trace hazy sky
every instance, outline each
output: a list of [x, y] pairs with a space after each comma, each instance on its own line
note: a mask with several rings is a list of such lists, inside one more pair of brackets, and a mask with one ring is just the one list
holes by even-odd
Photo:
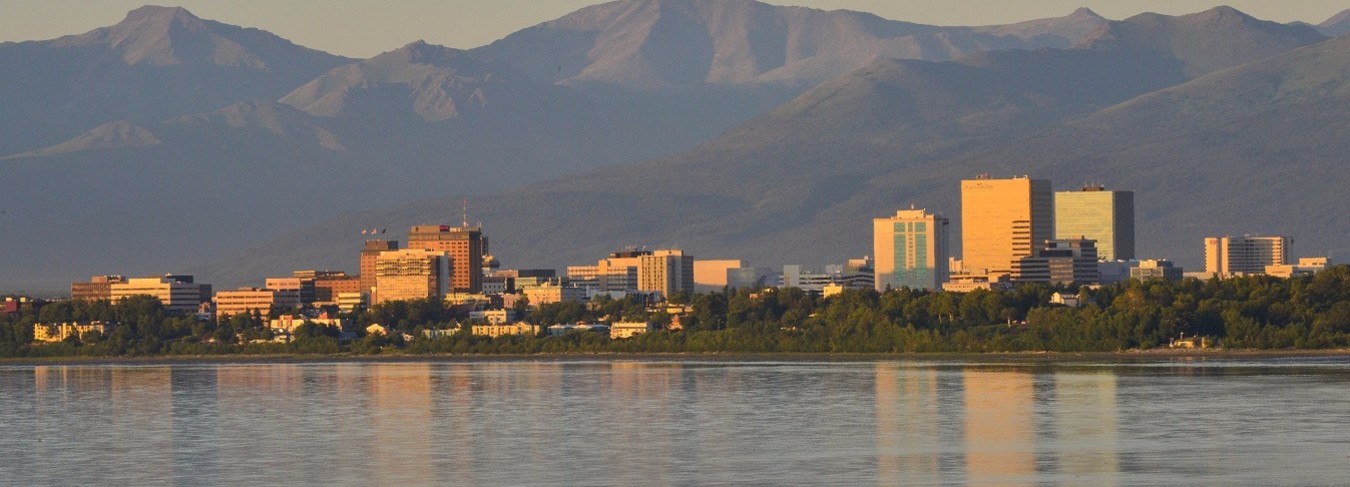
[[[558, 17], [600, 0], [225, 0], [165, 0], [157, 4], [183, 6], [198, 16], [231, 24], [267, 30], [305, 46], [354, 57], [368, 57], [418, 39], [461, 49], [483, 45], [525, 27]], [[1147, 10], [1171, 15], [1193, 13], [1225, 3], [1259, 18], [1283, 22], [1299, 20], [1318, 24], [1350, 6], [1343, 0], [771, 0], [767, 3], [871, 12], [889, 19], [944, 25], [986, 25], [1065, 15], [1083, 5], [1108, 18], [1121, 19]], [[144, 4], [148, 0], [0, 0], [0, 41], [47, 39], [86, 31], [120, 21], [127, 11]]]

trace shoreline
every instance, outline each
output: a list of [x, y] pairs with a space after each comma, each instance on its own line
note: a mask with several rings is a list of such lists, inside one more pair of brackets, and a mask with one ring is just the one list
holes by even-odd
[[80, 357], [0, 358], [0, 366], [35, 366], [58, 365], [93, 366], [140, 365], [247, 365], [341, 363], [428, 363], [613, 361], [688, 362], [704, 361], [733, 363], [774, 361], [791, 362], [965, 361], [974, 362], [990, 359], [1029, 363], [1043, 362], [1048, 363], [1081, 360], [1107, 363], [1111, 362], [1126, 363], [1169, 362], [1179, 359], [1206, 360], [1312, 358], [1350, 358], [1350, 349], [1306, 350], [1195, 350], [1154, 349], [1108, 352], [981, 352], [959, 353], [805, 353], [783, 352], [758, 353], [725, 352], [703, 353], [560, 353], [538, 354], [489, 354], [361, 355], [347, 354], [325, 355], [290, 354], [268, 355], [189, 355], [122, 357]]

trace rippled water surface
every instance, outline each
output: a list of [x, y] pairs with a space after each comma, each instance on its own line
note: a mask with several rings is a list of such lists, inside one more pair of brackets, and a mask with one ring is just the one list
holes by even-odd
[[749, 362], [727, 361], [522, 361], [131, 366], [0, 366], [0, 485], [786, 485], [1197, 485], [1344, 485], [1350, 481], [1350, 358], [1174, 361], [1124, 364], [1017, 361]]

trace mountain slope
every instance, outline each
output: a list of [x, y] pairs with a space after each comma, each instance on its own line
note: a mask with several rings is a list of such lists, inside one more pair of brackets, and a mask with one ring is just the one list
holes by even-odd
[[1264, 58], [1319, 41], [1326, 38], [1313, 28], [1300, 25], [1288, 25], [1256, 19], [1230, 7], [1225, 6], [1194, 14], [1173, 17], [1154, 13], [1141, 14], [1122, 21], [1109, 23], [1106, 28], [1081, 43], [1085, 47], [1163, 56], [1181, 61], [1188, 76], [1195, 77], [1228, 67]]
[[579, 85], [593, 84], [642, 89], [707, 83], [744, 84], [775, 82], [808, 87], [882, 59], [894, 58], [943, 60], [974, 52], [993, 49], [1063, 47], [1095, 23], [1107, 22], [1089, 11], [1080, 11], [1068, 17], [999, 28], [938, 27], [888, 20], [869, 14], [842, 10], [828, 11], [797, 7], [779, 7], [749, 0], [628, 0], [592, 6], [556, 20], [530, 27], [475, 51], [509, 62], [536, 79]]
[[1327, 36], [1341, 36], [1350, 33], [1350, 8], [1332, 17], [1316, 27]]
[[50, 40], [0, 44], [0, 106], [7, 108], [0, 115], [0, 156], [55, 144], [107, 122], [128, 118], [136, 122], [154, 122], [174, 115], [210, 111], [238, 101], [275, 99], [325, 71], [349, 60], [302, 47], [264, 31], [237, 27], [195, 17], [185, 9], [147, 6], [131, 11], [121, 23], [82, 34]]
[[[953, 63], [886, 61], [831, 82], [692, 151], [646, 164], [573, 176], [501, 194], [474, 198], [475, 218], [486, 222], [496, 255], [510, 265], [554, 267], [587, 260], [623, 244], [678, 245], [701, 257], [744, 257], [759, 266], [793, 262], [818, 265], [870, 252], [867, 220], [912, 203], [952, 215], [958, 214], [959, 180], [984, 172], [1052, 177], [1063, 190], [1092, 179], [1139, 192], [1140, 250], [1144, 255], [1170, 257], [1193, 267], [1199, 260], [1197, 235], [1206, 233], [1287, 232], [1312, 249], [1334, 248], [1350, 226], [1333, 208], [1346, 204], [1335, 169], [1344, 165], [1347, 151], [1346, 42], [1342, 37], [1227, 69], [1214, 62], [1203, 66], [1219, 71], [1187, 81], [1202, 65], [1160, 50], [1134, 51], [1129, 43], [1072, 51], [982, 53]], [[348, 266], [359, 242], [349, 234], [367, 220], [398, 229], [412, 224], [445, 221], [456, 198], [441, 198], [331, 221], [270, 242], [269, 247], [296, 249], [305, 262], [268, 257], [260, 250], [226, 268], [207, 268], [226, 280], [295, 265]], [[1218, 53], [1220, 59], [1261, 58], [1262, 54]]]

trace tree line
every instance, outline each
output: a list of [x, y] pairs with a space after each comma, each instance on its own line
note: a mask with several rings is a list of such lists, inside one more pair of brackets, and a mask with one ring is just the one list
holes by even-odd
[[[852, 290], [827, 298], [797, 289], [726, 289], [721, 292], [673, 295], [669, 302], [688, 306], [692, 311], [677, 317], [650, 310], [640, 298], [600, 298], [589, 303], [569, 302], [518, 309], [526, 321], [543, 327], [558, 323], [618, 321], [652, 321], [663, 326], [677, 320], [683, 330], [650, 333], [618, 341], [596, 332], [570, 332], [562, 336], [531, 335], [490, 338], [469, 333], [466, 311], [435, 300], [393, 302], [345, 315], [354, 325], [346, 337], [337, 329], [306, 324], [298, 329], [291, 343], [272, 343], [267, 317], [256, 313], [211, 322], [167, 312], [155, 298], [137, 297], [115, 302], [61, 301], [0, 318], [0, 357], [273, 354], [542, 354], [565, 353], [825, 353], [1022, 352], [1031, 351], [1094, 352], [1160, 348], [1181, 336], [1207, 336], [1231, 349], [1325, 349], [1350, 347], [1350, 266], [1340, 265], [1311, 276], [1283, 279], [1261, 276], [1171, 282], [1132, 280], [1100, 287], [1023, 284], [1008, 290], [983, 290], [966, 293], [933, 292], [903, 288], [884, 291]], [[54, 344], [32, 344], [34, 323], [116, 322], [105, 336], [93, 334]], [[1074, 308], [1048, 304], [1052, 293], [1076, 294], [1082, 306]], [[392, 331], [386, 335], [364, 335], [366, 325], [380, 323]], [[459, 331], [434, 339], [427, 338], [422, 331], [460, 327]]]

